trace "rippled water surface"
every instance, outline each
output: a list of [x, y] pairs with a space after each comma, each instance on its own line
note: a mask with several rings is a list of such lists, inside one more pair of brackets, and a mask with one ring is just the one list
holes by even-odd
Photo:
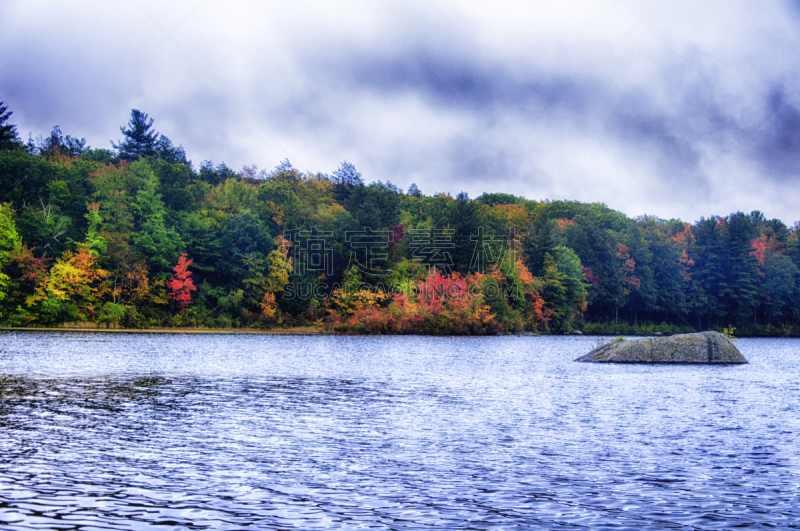
[[593, 337], [392, 338], [0, 332], [0, 529], [144, 529], [166, 524], [192, 529], [272, 528], [277, 529], [352, 528], [392, 529], [629, 528], [714, 529], [751, 526], [800, 527], [800, 341], [787, 339], [741, 339], [738, 345], [751, 364], [740, 366], [659, 366], [580, 364], [571, 360], [593, 348]]

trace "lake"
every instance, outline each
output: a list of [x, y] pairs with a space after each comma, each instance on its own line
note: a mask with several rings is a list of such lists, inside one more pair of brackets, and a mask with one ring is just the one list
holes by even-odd
[[170, 525], [191, 529], [296, 529], [335, 528], [409, 529], [616, 528], [720, 529], [738, 526], [800, 527], [800, 339], [740, 339], [737, 345], [751, 364], [736, 366], [607, 365], [572, 362], [595, 346], [596, 338], [511, 336], [472, 338], [1, 332], [0, 345], [0, 529], [147, 529]]

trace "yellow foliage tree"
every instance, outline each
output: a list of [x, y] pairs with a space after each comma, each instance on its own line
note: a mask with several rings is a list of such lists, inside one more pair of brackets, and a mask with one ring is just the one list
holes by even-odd
[[293, 259], [287, 255], [292, 244], [281, 235], [279, 235], [276, 240], [278, 245], [277, 249], [272, 251], [268, 256], [268, 265], [269, 271], [266, 280], [266, 291], [272, 293], [278, 293], [283, 291], [285, 285], [289, 283], [289, 278], [293, 268]]
[[71, 317], [83, 320], [89, 320], [96, 310], [101, 306], [102, 300], [108, 290], [107, 286], [101, 281], [110, 273], [98, 266], [97, 259], [86, 244], [81, 244], [76, 252], [67, 251], [56, 262], [50, 270], [48, 278], [36, 288], [36, 292], [25, 301], [28, 306], [41, 305], [42, 313], [55, 318], [59, 316], [65, 302], [71, 302], [75, 304], [76, 314]]

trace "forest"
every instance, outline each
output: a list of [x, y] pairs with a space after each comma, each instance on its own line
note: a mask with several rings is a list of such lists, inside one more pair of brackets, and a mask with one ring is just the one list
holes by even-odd
[[348, 161], [329, 173], [301, 172], [285, 160], [269, 172], [250, 165], [238, 170], [208, 161], [193, 166], [182, 147], [156, 131], [153, 118], [135, 108], [109, 148], [94, 148], [54, 127], [49, 136], [22, 140], [6, 106], [0, 103], [0, 327], [54, 327], [93, 323], [100, 327], [145, 329], [177, 327], [262, 329], [313, 326], [332, 333], [386, 334], [621, 333], [670, 333], [736, 327], [738, 335], [800, 335], [799, 227], [757, 212], [707, 216], [693, 223], [647, 216], [631, 218], [602, 204], [528, 199], [501, 193], [484, 193], [477, 197], [422, 190], [415, 184], [406, 191], [380, 179], [369, 184]]

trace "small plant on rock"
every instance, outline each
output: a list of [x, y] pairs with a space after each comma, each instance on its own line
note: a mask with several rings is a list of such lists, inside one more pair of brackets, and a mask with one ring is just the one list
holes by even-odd
[[735, 328], [733, 325], [723, 328], [722, 332], [730, 341], [734, 342], [738, 341], [734, 334], [735, 332]]

